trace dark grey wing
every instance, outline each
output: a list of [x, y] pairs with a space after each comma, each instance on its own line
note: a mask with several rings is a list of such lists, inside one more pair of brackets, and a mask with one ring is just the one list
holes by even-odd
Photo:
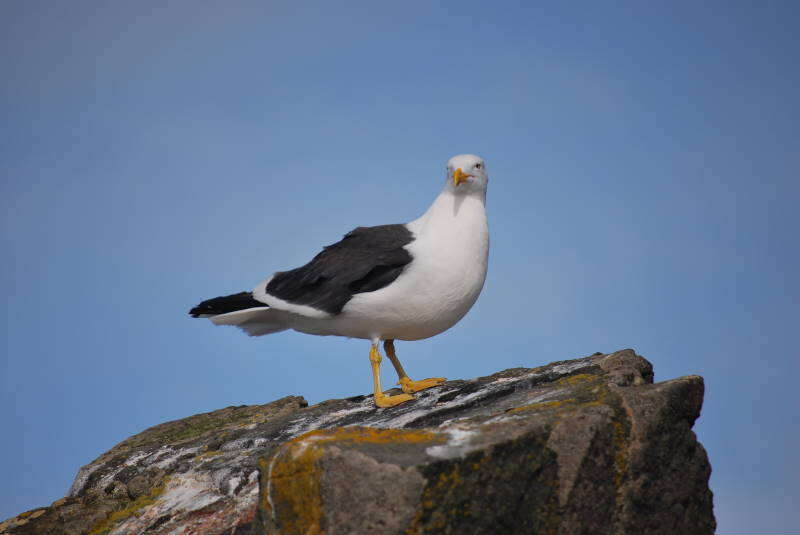
[[333, 314], [338, 314], [354, 294], [373, 291], [383, 288], [395, 280], [412, 260], [412, 255], [403, 247], [413, 241], [414, 237], [405, 225], [396, 224], [371, 227], [358, 227], [349, 233], [340, 241], [326, 247], [306, 265], [290, 271], [276, 273], [265, 289], [267, 293], [290, 303], [309, 306]]

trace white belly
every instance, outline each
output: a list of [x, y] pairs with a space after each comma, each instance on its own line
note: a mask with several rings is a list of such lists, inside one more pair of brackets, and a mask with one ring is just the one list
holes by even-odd
[[298, 318], [292, 328], [312, 334], [332, 334], [356, 338], [414, 340], [431, 337], [452, 327], [468, 312], [477, 299], [483, 286], [487, 272], [489, 243], [487, 222], [482, 198], [462, 198], [456, 206], [453, 202], [453, 196], [438, 199], [426, 215], [408, 225], [417, 238], [407, 247], [414, 260], [392, 284], [380, 290], [357, 294], [346, 304], [341, 314], [324, 319]]

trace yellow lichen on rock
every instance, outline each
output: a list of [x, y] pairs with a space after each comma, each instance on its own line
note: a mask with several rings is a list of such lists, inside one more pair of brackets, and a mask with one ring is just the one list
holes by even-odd
[[[261, 508], [280, 525], [281, 533], [304, 535], [323, 533], [321, 522], [323, 515], [321, 489], [322, 470], [318, 464], [324, 453], [324, 445], [332, 443], [343, 444], [410, 444], [425, 443], [438, 444], [447, 441], [444, 435], [427, 431], [398, 429], [383, 429], [367, 427], [346, 427], [334, 429], [323, 429], [310, 431], [291, 440], [278, 449], [272, 457], [259, 463], [262, 474], [266, 474], [267, 491], [262, 493]], [[280, 518], [275, 518], [275, 510], [281, 511]]]
[[382, 444], [395, 442], [402, 443], [423, 443], [428, 442], [437, 443], [446, 442], [443, 435], [427, 431], [399, 429], [384, 429], [368, 427], [345, 427], [336, 429], [323, 429], [310, 431], [292, 440], [301, 442], [310, 440], [318, 443], [341, 441], [359, 443]]
[[321, 524], [322, 512], [321, 483], [321, 472], [317, 462], [322, 454], [321, 449], [298, 436], [277, 451], [271, 460], [260, 464], [261, 469], [267, 471], [268, 490], [263, 495], [262, 508], [274, 517], [274, 503], [282, 512], [280, 520], [283, 533], [303, 535], [310, 534], [322, 534]]
[[165, 477], [160, 484], [155, 487], [148, 493], [139, 497], [135, 500], [129, 503], [125, 508], [113, 512], [90, 528], [87, 535], [104, 535], [110, 532], [116, 526], [136, 514], [142, 509], [156, 502], [156, 500], [164, 491], [170, 477]]
[[510, 409], [506, 412], [511, 413], [516, 413], [560, 408], [566, 405], [573, 405], [578, 401], [574, 398], [567, 398], [569, 399], [539, 402]]
[[578, 374], [570, 376], [564, 377], [553, 382], [556, 385], [575, 386], [587, 383], [602, 382], [602, 378], [596, 375], [588, 374]]

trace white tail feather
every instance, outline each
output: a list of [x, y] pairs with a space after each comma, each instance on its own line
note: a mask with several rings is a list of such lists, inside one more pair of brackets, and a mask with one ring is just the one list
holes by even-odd
[[273, 324], [263, 323], [244, 323], [246, 324], [236, 325], [247, 334], [253, 337], [265, 335], [283, 331], [287, 329], [287, 327]]
[[243, 330], [250, 336], [260, 336], [282, 331], [288, 328], [281, 320], [281, 312], [267, 307], [257, 307], [213, 316], [209, 318], [215, 325], [230, 325], [235, 326]]

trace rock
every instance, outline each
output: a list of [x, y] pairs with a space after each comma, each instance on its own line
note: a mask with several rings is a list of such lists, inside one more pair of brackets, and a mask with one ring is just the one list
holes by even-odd
[[331, 400], [309, 407], [301, 397], [287, 397], [265, 405], [232, 407], [155, 426], [121, 443], [79, 471], [68, 495], [48, 507], [36, 509], [0, 523], [0, 535], [131, 534], [165, 535], [169, 533], [222, 535], [287, 534], [469, 534], [501, 533], [618, 534], [709, 534], [714, 532], [709, 462], [691, 429], [700, 412], [703, 395], [703, 378], [690, 376], [654, 384], [651, 364], [629, 349], [535, 368], [516, 368], [469, 381], [454, 380], [418, 394], [418, 400], [388, 409], [375, 409], [370, 396]]

